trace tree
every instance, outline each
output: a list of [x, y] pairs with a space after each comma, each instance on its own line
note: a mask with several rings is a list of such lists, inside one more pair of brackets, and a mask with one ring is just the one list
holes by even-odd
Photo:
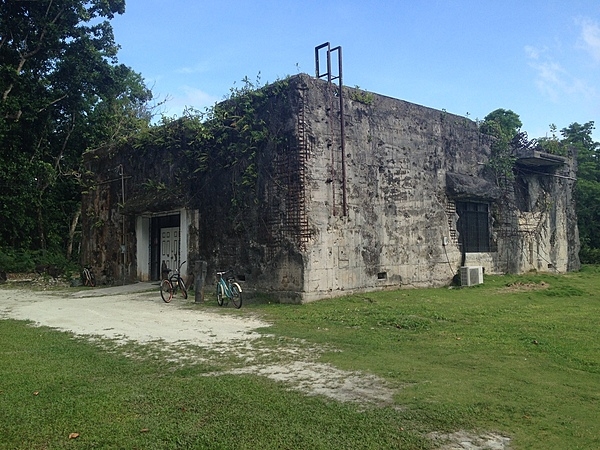
[[496, 137], [501, 139], [506, 142], [510, 142], [519, 131], [522, 125], [519, 115], [510, 110], [500, 109], [496, 109], [496, 110], [488, 114], [484, 119], [482, 126], [482, 132], [493, 135]]
[[84, 151], [121, 138], [148, 124], [149, 118], [147, 104], [152, 95], [144, 85], [142, 77], [127, 67], [117, 63], [117, 46], [108, 20], [124, 12], [125, 0], [44, 0], [34, 1], [0, 0], [0, 238], [2, 243], [17, 248], [68, 248], [80, 213], [80, 194], [79, 177], [81, 156]]
[[593, 141], [592, 133], [595, 128], [593, 120], [582, 125], [578, 123], [573, 123], [560, 131], [564, 139], [564, 143], [572, 147], [577, 152], [578, 170], [578, 178], [583, 179], [600, 182], [600, 143]]
[[592, 134], [595, 122], [591, 121], [584, 124], [573, 123], [560, 131], [564, 139], [563, 142], [576, 152], [578, 164], [578, 177], [575, 194], [577, 205], [578, 224], [581, 246], [580, 259], [585, 263], [600, 263], [600, 143], [593, 141]]
[[501, 185], [508, 179], [513, 179], [513, 169], [516, 158], [514, 154], [515, 147], [521, 146], [524, 139], [526, 140], [526, 136], [519, 132], [522, 124], [518, 115], [511, 110], [497, 109], [486, 116], [481, 126], [481, 131], [495, 138], [491, 147], [491, 157], [488, 166], [496, 176], [497, 184]]

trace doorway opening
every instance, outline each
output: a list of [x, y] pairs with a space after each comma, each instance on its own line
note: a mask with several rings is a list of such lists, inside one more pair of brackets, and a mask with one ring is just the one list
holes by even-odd
[[[181, 263], [181, 276], [189, 276], [188, 270], [190, 241], [190, 229], [198, 230], [198, 211], [183, 209], [176, 211], [172, 211], [161, 213], [148, 213], [136, 217], [136, 240], [137, 280], [142, 281], [161, 281], [161, 267], [164, 260], [167, 267], [172, 270], [177, 269]], [[192, 248], [197, 245], [197, 241], [192, 241]]]
[[150, 263], [151, 269], [151, 280], [161, 280], [161, 267], [164, 262], [169, 269], [173, 270], [178, 268], [181, 261], [181, 224], [180, 213], [166, 216], [152, 217], [150, 225], [151, 233]]

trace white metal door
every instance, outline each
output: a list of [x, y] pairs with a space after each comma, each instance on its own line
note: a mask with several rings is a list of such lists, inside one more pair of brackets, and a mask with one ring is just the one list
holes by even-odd
[[161, 228], [161, 268], [164, 267], [163, 262], [169, 269], [173, 270], [178, 269], [180, 261], [179, 248], [180, 242], [179, 227], [174, 227], [170, 228]]

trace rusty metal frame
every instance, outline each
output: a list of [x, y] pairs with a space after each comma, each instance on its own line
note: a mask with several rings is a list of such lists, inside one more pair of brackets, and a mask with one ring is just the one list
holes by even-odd
[[[344, 103], [343, 89], [342, 68], [342, 46], [331, 48], [329, 41], [315, 47], [315, 55], [316, 77], [321, 78], [327, 77], [328, 84], [331, 84], [334, 80], [338, 80], [339, 92], [338, 92], [340, 115], [340, 146], [341, 152], [342, 184], [342, 213], [344, 217], [348, 215], [347, 195], [345, 141], [345, 126]], [[326, 47], [326, 62], [327, 72], [323, 73], [320, 72], [320, 62], [319, 53]], [[337, 51], [338, 69], [337, 76], [333, 76], [332, 71], [331, 54]]]

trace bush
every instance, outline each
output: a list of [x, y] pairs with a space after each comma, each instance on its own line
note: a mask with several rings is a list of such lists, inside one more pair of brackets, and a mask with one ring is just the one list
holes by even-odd
[[0, 269], [6, 272], [20, 273], [27, 272], [32, 272], [35, 266], [35, 263], [32, 258], [31, 252], [21, 250], [5, 249], [0, 249]]
[[56, 251], [41, 251], [19, 250], [4, 248], [0, 248], [0, 270], [9, 273], [23, 273], [32, 272], [47, 273], [54, 277], [67, 271], [77, 271], [77, 264], [70, 261], [61, 253]]
[[580, 260], [582, 264], [600, 264], [600, 248], [582, 247], [579, 254]]

